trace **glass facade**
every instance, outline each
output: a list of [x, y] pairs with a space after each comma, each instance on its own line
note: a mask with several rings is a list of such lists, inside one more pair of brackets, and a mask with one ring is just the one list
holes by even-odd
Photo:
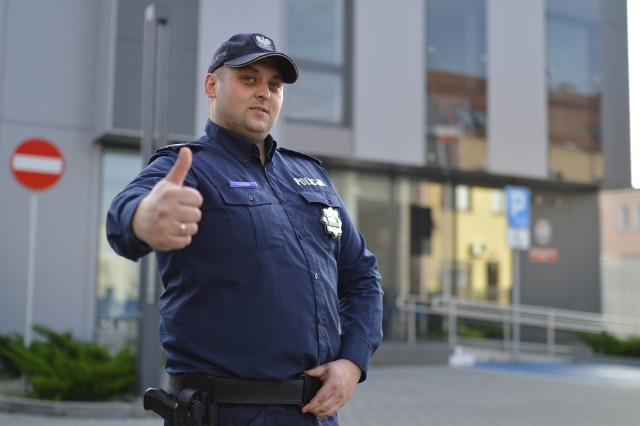
[[486, 67], [486, 5], [484, 0], [427, 0], [426, 16], [427, 124], [427, 165], [435, 167], [468, 170], [484, 170], [486, 166], [486, 124], [487, 120]]
[[394, 308], [397, 295], [407, 293], [427, 295], [442, 292], [443, 287], [451, 286], [447, 267], [453, 263], [452, 226], [452, 208], [444, 209], [442, 203], [452, 203], [443, 193], [443, 185], [404, 177], [383, 174], [336, 170], [330, 170], [331, 176], [353, 219], [366, 239], [368, 247], [377, 257], [383, 279], [384, 299], [384, 332], [387, 339], [404, 338], [406, 319]]
[[97, 283], [97, 303], [96, 334], [98, 342], [118, 347], [135, 339], [137, 331], [136, 327], [138, 312], [139, 280], [139, 265], [117, 255], [108, 244], [105, 225], [107, 212], [112, 200], [135, 176], [141, 169], [141, 158], [136, 150], [105, 147], [103, 151], [101, 166], [101, 185], [98, 257], [99, 261]]
[[600, 0], [547, 0], [547, 41], [549, 144], [549, 165], [551, 177], [556, 179], [584, 183], [593, 183], [599, 181], [603, 175], [602, 143], [601, 139], [600, 34]]
[[296, 62], [300, 70], [300, 77], [296, 84], [286, 88], [284, 113], [288, 119], [337, 125], [347, 124], [348, 116], [346, 89], [347, 72], [346, 51], [349, 44], [347, 25], [347, 2], [343, 0], [309, 0], [303, 1], [287, 0], [285, 4], [286, 34], [286, 51]]
[[[330, 169], [331, 176], [353, 219], [364, 236], [369, 249], [377, 256], [385, 293], [384, 302], [384, 330], [386, 339], [401, 339], [405, 337], [407, 319], [395, 309], [395, 299], [400, 294], [436, 295], [442, 294], [478, 300], [488, 300], [504, 303], [510, 302], [511, 278], [511, 250], [507, 244], [507, 224], [503, 190], [461, 185], [456, 186], [415, 178], [374, 173]], [[419, 317], [417, 327], [422, 337], [426, 336], [429, 326], [426, 317]]]

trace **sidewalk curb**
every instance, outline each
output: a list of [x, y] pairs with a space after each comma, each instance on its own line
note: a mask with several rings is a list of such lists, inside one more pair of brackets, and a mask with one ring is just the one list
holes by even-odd
[[0, 395], [0, 411], [28, 414], [64, 417], [95, 418], [138, 418], [153, 415], [143, 409], [142, 403], [142, 399], [137, 399], [132, 402], [90, 402], [52, 401], [15, 397]]

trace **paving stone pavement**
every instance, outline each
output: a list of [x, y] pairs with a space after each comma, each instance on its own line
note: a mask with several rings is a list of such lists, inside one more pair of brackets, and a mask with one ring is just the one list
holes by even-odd
[[[550, 376], [520, 373], [513, 369], [454, 368], [442, 365], [428, 366], [392, 366], [371, 368], [366, 382], [358, 386], [352, 400], [340, 411], [340, 421], [342, 426], [518, 426], [574, 426], [626, 426], [637, 424], [640, 417], [640, 381], [635, 385], [617, 385], [615, 381], [600, 381], [576, 380], [570, 376]], [[38, 416], [0, 412], [0, 426], [159, 426], [163, 423], [157, 417], [145, 417], [118, 419], [88, 419]]]

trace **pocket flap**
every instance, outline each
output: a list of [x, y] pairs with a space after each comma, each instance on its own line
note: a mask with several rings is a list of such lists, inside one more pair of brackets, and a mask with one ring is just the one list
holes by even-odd
[[225, 203], [231, 205], [256, 205], [273, 204], [275, 201], [273, 197], [263, 191], [258, 189], [236, 188], [232, 188], [225, 190], [220, 190], [220, 193]]
[[335, 207], [339, 207], [340, 205], [337, 196], [333, 194], [324, 192], [313, 192], [309, 191], [307, 192], [301, 192], [300, 195], [309, 203], [316, 203], [328, 206]]

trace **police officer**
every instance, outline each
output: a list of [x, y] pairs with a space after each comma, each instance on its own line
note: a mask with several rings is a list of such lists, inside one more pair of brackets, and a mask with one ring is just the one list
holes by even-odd
[[[349, 400], [358, 382], [365, 380], [370, 359], [381, 340], [382, 290], [376, 259], [368, 250], [329, 177], [317, 158], [279, 147], [269, 132], [279, 116], [286, 84], [293, 84], [298, 78], [297, 66], [288, 56], [278, 51], [272, 39], [262, 34], [236, 34], [222, 44], [213, 57], [203, 84], [209, 100], [209, 117], [203, 137], [191, 143], [169, 146], [158, 150], [144, 170], [112, 201], [107, 220], [107, 236], [116, 253], [134, 261], [154, 250], [165, 290], [159, 300], [161, 342], [166, 353], [166, 370], [169, 375], [169, 392], [177, 396], [185, 388], [198, 388], [209, 395], [210, 412], [219, 425], [338, 425], [336, 412]], [[306, 392], [300, 401], [300, 386], [308, 386], [310, 380], [317, 381], [319, 389]], [[227, 398], [232, 392], [239, 392], [238, 399]]]

